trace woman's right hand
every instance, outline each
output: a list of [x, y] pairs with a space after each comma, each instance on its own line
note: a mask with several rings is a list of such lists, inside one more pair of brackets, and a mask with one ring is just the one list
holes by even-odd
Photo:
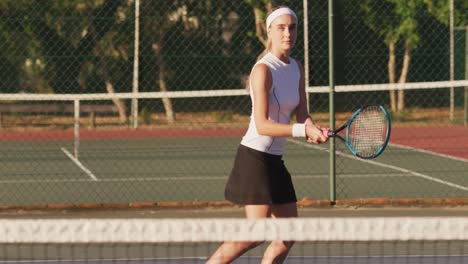
[[314, 123], [313, 123], [311, 119], [309, 119], [311, 118], [307, 119], [305, 123], [306, 125], [306, 137], [308, 142], [314, 144], [318, 144], [326, 142], [329, 139], [323, 135], [322, 128]]

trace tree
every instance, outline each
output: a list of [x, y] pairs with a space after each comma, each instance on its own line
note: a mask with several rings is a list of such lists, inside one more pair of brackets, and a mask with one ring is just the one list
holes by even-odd
[[[130, 70], [133, 61], [131, 61], [133, 53], [134, 35], [130, 33], [134, 32], [134, 22], [133, 18], [134, 8], [134, 2], [128, 1], [117, 10], [117, 18], [111, 30], [98, 42], [93, 50], [94, 59], [88, 63], [87, 67], [83, 67], [81, 75], [90, 80], [97, 79], [96, 84], [92, 81], [88, 81], [89, 85], [95, 85], [100, 87], [104, 86], [107, 93], [112, 94], [116, 92], [127, 92], [133, 76]], [[125, 103], [121, 99], [115, 98], [111, 98], [118, 110], [121, 123], [126, 123], [128, 119]]]
[[[189, 89], [213, 89], [213, 87], [225, 88], [226, 84], [231, 85], [236, 83], [239, 78], [235, 73], [239, 63], [232, 57], [233, 49], [242, 49], [246, 46], [233, 46], [233, 36], [246, 35], [239, 26], [234, 23], [245, 14], [238, 14], [245, 5], [234, 5], [229, 1], [219, 1], [211, 0], [203, 1], [181, 0], [176, 1], [160, 0], [142, 0], [141, 29], [142, 40], [141, 61], [143, 74], [142, 82], [147, 86], [156, 87], [161, 91]], [[163, 104], [168, 122], [174, 122], [175, 117], [171, 98], [163, 98]], [[245, 57], [245, 53], [240, 53]]]
[[[41, 51], [44, 57], [46, 68], [53, 73], [51, 83], [55, 91], [62, 91], [81, 92], [86, 88], [83, 87], [84, 81], [79, 78], [83, 64], [89, 60], [92, 55], [93, 50], [98, 43], [112, 28], [116, 19], [115, 15], [118, 8], [122, 4], [123, 0], [113, 0], [99, 1], [103, 4], [91, 3], [98, 1], [81, 0], [81, 3], [70, 1], [31, 1], [31, 6], [30, 11], [35, 12], [35, 19], [28, 24], [36, 39], [41, 43]], [[81, 21], [65, 19], [69, 16], [78, 17], [85, 15], [86, 18]]]
[[[40, 87], [43, 85], [36, 85], [41, 81], [36, 78], [33, 78], [40, 69], [36, 60], [32, 59], [31, 47], [37, 43], [30, 41], [28, 35], [30, 32], [19, 33], [22, 29], [21, 24], [17, 17], [12, 16], [13, 11], [13, 3], [10, 1], [2, 1], [0, 4], [0, 32], [0, 59], [2, 63], [0, 63], [0, 77], [2, 81], [1, 92], [26, 92], [38, 89], [35, 87]], [[24, 9], [24, 7], [20, 6], [14, 9]]]
[[[113, 94], [114, 90], [112, 83], [117, 79], [109, 77], [116, 75], [108, 72], [106, 68], [100, 67], [106, 56], [106, 51], [115, 51], [112, 37], [108, 37], [108, 33], [113, 31], [117, 22], [117, 14], [124, 1], [120, 0], [109, 0], [41, 1], [37, 0], [25, 1], [17, 1], [8, 0], [0, 2], [0, 14], [10, 19], [0, 22], [5, 42], [10, 48], [6, 59], [13, 63], [20, 79], [26, 79], [26, 84], [20, 84], [20, 91], [56, 93], [78, 93], [93, 90], [99, 90], [99, 82], [93, 83], [92, 87], [88, 87], [90, 80], [100, 78], [108, 91]], [[126, 120], [124, 105], [117, 99], [113, 101], [119, 109], [121, 120]]]
[[[420, 38], [417, 32], [417, 15], [419, 10], [422, 6], [424, 0], [384, 0], [380, 1], [370, 0], [366, 0], [362, 3], [361, 7], [365, 14], [365, 23], [375, 32], [383, 38], [388, 48], [388, 73], [389, 83], [404, 83], [407, 81], [411, 58], [411, 51], [417, 47], [420, 41]], [[404, 90], [398, 90], [397, 95], [393, 89], [390, 93], [390, 102], [391, 110], [395, 112], [399, 112], [403, 110], [405, 106], [404, 101]], [[400, 41], [403, 42], [403, 54], [401, 70], [397, 82], [397, 46]]]
[[[425, 3], [430, 14], [435, 17], [438, 22], [448, 27], [451, 27], [450, 18], [450, 13], [451, 0], [424, 0], [424, 4]], [[466, 14], [468, 14], [468, 1], [457, 1], [453, 0], [453, 27], [463, 27], [467, 25], [468, 17]], [[452, 86], [450, 94], [450, 119], [453, 120], [454, 100], [455, 94]], [[468, 55], [464, 55], [467, 59], [465, 63], [465, 68], [468, 67]], [[450, 29], [451, 39], [455, 33]], [[455, 65], [451, 64], [451, 73], [455, 73], [452, 71], [454, 66]], [[454, 47], [451, 47], [451, 56], [454, 55], [452, 49]], [[468, 32], [464, 33], [468, 35]], [[455, 76], [451, 76], [451, 78]], [[453, 63], [453, 61], [450, 62]]]
[[266, 14], [270, 13], [273, 8], [273, 4], [271, 0], [246, 0], [246, 4], [247, 3], [252, 6], [255, 17], [255, 29], [256, 34], [255, 34], [260, 42], [261, 42], [266, 49], [267, 46], [267, 31], [265, 23], [266, 18]]
[[[450, 14], [449, 5], [450, 0], [423, 0], [426, 5], [429, 12], [431, 14], [441, 23], [447, 26], [449, 25], [449, 18]], [[466, 26], [468, 23], [468, 2], [464, 0], [454, 0], [454, 27], [461, 26]]]

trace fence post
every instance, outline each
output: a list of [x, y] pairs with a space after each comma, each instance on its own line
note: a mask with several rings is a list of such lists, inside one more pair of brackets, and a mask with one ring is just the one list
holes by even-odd
[[[335, 123], [334, 100], [334, 90], [335, 86], [334, 79], [334, 32], [333, 19], [334, 13], [333, 0], [329, 0], [328, 10], [329, 14], [328, 18], [329, 26], [328, 30], [329, 38], [329, 97], [329, 101], [330, 129], [333, 131], [335, 128]], [[336, 174], [335, 167], [336, 163], [335, 148], [335, 142], [334, 137], [329, 137], [330, 156], [330, 200], [333, 205], [336, 201]]]
[[[450, 81], [454, 81], [454, 4], [453, 0], [450, 0], [449, 3], [450, 18], [449, 19], [450, 41], [450, 72]], [[450, 101], [449, 120], [452, 121], [454, 120], [454, 98], [455, 96], [454, 87], [450, 87]]]
[[[134, 45], [134, 55], [133, 80], [132, 91], [134, 95], [138, 95], [139, 85], [139, 15], [140, 0], [135, 0], [135, 22]], [[131, 119], [133, 128], [138, 128], [138, 98], [133, 96], [132, 100]]]
[[308, 0], [303, 0], [304, 17], [303, 21], [304, 25], [304, 78], [306, 93], [307, 109], [308, 113], [310, 112], [309, 99], [309, 92], [307, 92], [307, 89], [309, 85], [309, 54], [308, 41], [309, 43], [308, 36]]
[[[468, 26], [466, 26], [465, 29], [465, 73], [465, 80], [468, 80]], [[464, 125], [467, 126], [468, 122], [468, 86], [465, 86], [464, 89]]]

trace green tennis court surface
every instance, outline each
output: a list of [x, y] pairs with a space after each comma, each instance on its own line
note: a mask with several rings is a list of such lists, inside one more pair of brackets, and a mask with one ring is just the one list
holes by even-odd
[[[221, 243], [193, 243], [187, 242], [176, 245], [166, 244], [157, 245], [151, 244], [139, 244], [127, 245], [123, 244], [103, 245], [33, 245], [23, 245], [18, 249], [11, 245], [2, 245], [5, 258], [12, 258], [8, 260], [0, 260], [0, 263], [70, 263], [79, 264], [90, 263], [94, 264], [101, 263], [126, 263], [141, 264], [145, 263], [168, 264], [199, 264], [206, 263], [207, 256], [214, 252]], [[444, 242], [406, 242], [402, 241], [394, 242], [346, 242], [312, 243], [309, 242], [303, 243], [296, 242], [284, 264], [293, 264], [315, 263], [320, 264], [340, 263], [345, 264], [398, 264], [409, 263], [414, 264], [437, 263], [451, 264], [460, 263], [467, 263], [468, 259], [466, 252], [467, 246], [465, 241]], [[254, 249], [232, 263], [236, 264], [260, 263], [262, 255], [266, 248], [263, 244], [260, 248]]]
[[[1, 205], [113, 203], [176, 201], [224, 201], [224, 186], [231, 168], [240, 137], [183, 137], [177, 138], [115, 139], [81, 140], [78, 159], [74, 158], [73, 141], [0, 141], [0, 155], [2, 171], [0, 175], [0, 183], [2, 186]], [[341, 143], [337, 142], [337, 199], [380, 197], [428, 198], [433, 197], [466, 197], [468, 193], [468, 162], [464, 159], [458, 159], [410, 148], [391, 146], [377, 159], [369, 161], [354, 159]], [[307, 144], [303, 141], [290, 139], [284, 159], [293, 177], [298, 198], [327, 199], [329, 195], [329, 161], [328, 144], [317, 146]]]

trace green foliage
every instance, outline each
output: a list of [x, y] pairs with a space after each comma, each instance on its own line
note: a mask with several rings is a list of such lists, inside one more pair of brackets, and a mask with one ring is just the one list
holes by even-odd
[[[122, 0], [51, 0], [43, 1], [21, 0], [2, 0], [0, 6], [0, 44], [0, 77], [2, 81], [1, 92], [105, 93], [107, 84], [111, 83], [117, 92], [130, 92], [132, 86], [135, 15], [134, 10], [134, 1]], [[267, 8], [285, 4], [294, 9], [302, 21], [302, 1], [292, 0], [251, 0], [207, 1], [179, 0], [175, 1], [159, 0], [141, 0], [140, 17], [140, 65], [139, 69], [140, 91], [159, 91], [163, 80], [169, 90], [190, 90], [243, 88], [245, 76], [249, 73], [257, 55], [264, 49], [255, 33], [255, 20], [253, 8], [257, 8], [266, 16]], [[420, 41], [417, 32], [418, 12], [427, 7], [431, 14], [437, 11], [443, 12], [444, 0], [362, 0], [347, 4], [360, 9], [367, 16], [356, 17], [356, 24], [363, 24], [362, 20], [384, 40], [410, 39], [414, 49]], [[321, 67], [320, 60], [327, 57], [326, 51], [321, 49], [320, 43], [326, 43], [326, 12], [326, 0], [310, 1], [311, 32], [318, 33], [311, 40], [311, 61]], [[456, 11], [466, 19], [467, 1], [455, 0]], [[299, 41], [293, 56], [301, 59], [303, 41]], [[327, 76], [326, 70], [314, 68], [313, 72]], [[155, 51], [155, 46], [162, 48], [160, 56]]]
[[417, 32], [417, 14], [423, 6], [423, 0], [385, 0], [381, 1], [369, 0], [364, 0], [361, 5], [361, 8], [365, 15], [365, 22], [372, 30], [384, 38], [386, 44], [397, 41], [404, 37], [409, 41], [410, 46], [412, 49], [416, 48], [420, 41], [420, 37]]
[[0, 22], [0, 29], [1, 33], [0, 42], [6, 55], [0, 55], [15, 65], [20, 77], [19, 83], [24, 83], [23, 87], [17, 86], [12, 89], [19, 91], [36, 92], [53, 91], [57, 93], [66, 92], [82, 92], [87, 90], [87, 69], [95, 65], [103, 53], [93, 53], [97, 50], [112, 50], [112, 47], [101, 47], [99, 41], [109, 32], [114, 29], [112, 25], [116, 24], [115, 15], [119, 7], [124, 7], [123, 0], [65, 0], [33, 1], [21, 0], [19, 1], [2, 1], [0, 5], [0, 15], [9, 18]]
[[[0, 4], [0, 14], [4, 19], [0, 19], [0, 58], [3, 62], [0, 68], [0, 79], [9, 81], [0, 88], [3, 92], [106, 93], [106, 84], [111, 84], [116, 92], [129, 92], [132, 86], [134, 53], [135, 1], [121, 0], [52, 0], [42, 1], [20, 0], [2, 0]], [[211, 1], [176, 0], [178, 1], [152, 0], [140, 2], [140, 32], [139, 57], [140, 91], [159, 91], [163, 82], [169, 90], [192, 90], [243, 87], [243, 82], [258, 54], [264, 49], [255, 33], [254, 7], [266, 14], [268, 8], [286, 4], [297, 10], [299, 16], [301, 1], [260, 0]], [[155, 47], [160, 47], [160, 54], [156, 52]]]
[[151, 120], [152, 120], [151, 116], [152, 114], [149, 108], [147, 107], [143, 107], [140, 111], [139, 116], [142, 121], [145, 125], [147, 125], [151, 124]]
[[[427, 10], [441, 23], [448, 26], [449, 24], [450, 15], [449, 0], [423, 0], [427, 7]], [[468, 26], [468, 1], [464, 0], [454, 0], [454, 26], [458, 27], [461, 26]]]
[[233, 121], [234, 112], [230, 110], [226, 111], [218, 112], [212, 112], [212, 117], [216, 122], [221, 123], [225, 122], [229, 122]]
[[411, 117], [411, 110], [410, 110], [406, 109], [408, 110], [396, 112], [390, 111], [390, 117], [392, 121], [397, 122], [404, 122], [408, 121], [413, 120]]

